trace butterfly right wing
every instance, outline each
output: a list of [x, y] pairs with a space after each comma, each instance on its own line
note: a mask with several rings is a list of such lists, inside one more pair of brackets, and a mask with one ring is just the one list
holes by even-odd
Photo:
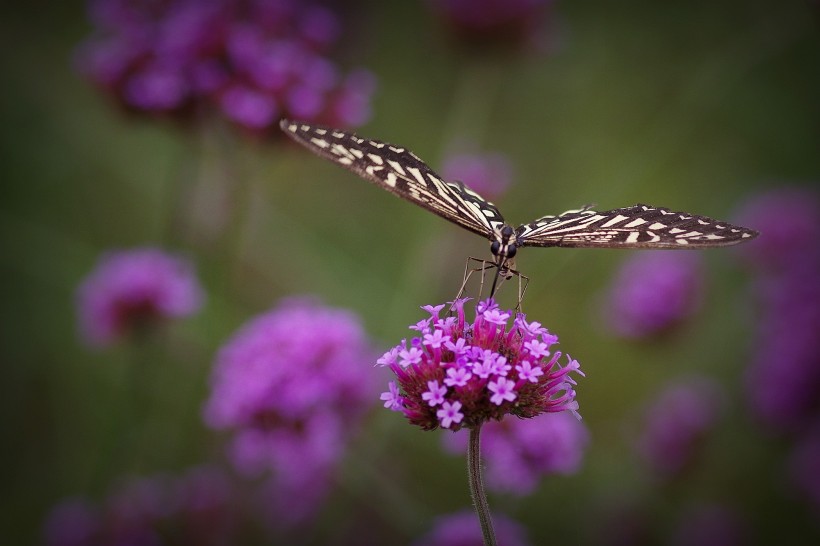
[[504, 221], [498, 209], [491, 203], [459, 182], [446, 182], [409, 150], [380, 141], [361, 138], [353, 134], [331, 128], [312, 125], [283, 119], [280, 123], [282, 130], [294, 140], [318, 155], [342, 166], [375, 184], [387, 190], [477, 234], [490, 238], [494, 230], [503, 226]]
[[758, 232], [707, 217], [641, 204], [633, 206], [601, 212], [585, 209], [564, 212], [557, 216], [546, 216], [528, 224], [521, 225], [515, 232], [520, 246], [610, 248], [674, 249], [715, 247], [732, 245], [756, 237]]

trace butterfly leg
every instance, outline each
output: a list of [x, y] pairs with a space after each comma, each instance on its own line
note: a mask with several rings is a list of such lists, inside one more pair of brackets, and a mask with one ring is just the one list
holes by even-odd
[[[485, 277], [484, 272], [488, 269], [496, 266], [492, 263], [485, 260], [472, 257], [470, 257], [466, 260], [462, 284], [460, 287], [455, 299], [461, 298], [466, 290], [467, 285], [473, 274], [481, 272], [481, 278], [478, 297], [480, 301], [483, 291], [484, 279]], [[478, 263], [478, 267], [470, 267], [472, 262]]]

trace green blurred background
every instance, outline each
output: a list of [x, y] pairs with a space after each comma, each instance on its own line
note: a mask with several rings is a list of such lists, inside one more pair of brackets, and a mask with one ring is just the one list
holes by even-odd
[[[309, 293], [358, 313], [380, 349], [395, 344], [422, 315], [417, 306], [451, 299], [458, 287], [466, 255], [487, 257], [487, 243], [294, 147], [252, 141], [222, 128], [193, 131], [166, 122], [125, 116], [71, 69], [72, 51], [90, 31], [82, 2], [3, 6], [0, 35], [2, 41], [0, 253], [3, 372], [0, 543], [38, 543], [43, 515], [63, 496], [79, 493], [100, 497], [121, 473], [173, 472], [209, 458], [220, 460], [224, 439], [201, 425], [200, 413], [214, 352], [239, 325], [287, 295]], [[820, 180], [820, 8], [812, 1], [558, 2], [554, 11], [554, 52], [515, 58], [466, 52], [454, 47], [423, 2], [360, 2], [365, 14], [347, 61], [369, 67], [379, 78], [372, 121], [357, 132], [409, 147], [436, 168], [452, 142], [462, 137], [508, 155], [516, 169], [515, 185], [497, 202], [512, 224], [594, 202], [603, 210], [643, 202], [729, 219], [739, 202], [762, 188]], [[614, 251], [535, 249], [522, 252], [517, 265], [531, 278], [524, 309], [560, 336], [561, 346], [581, 362], [586, 373], [577, 394], [592, 440], [581, 473], [547, 479], [536, 494], [523, 500], [493, 496], [492, 505], [525, 523], [535, 543], [588, 543], [602, 505], [652, 497], [662, 520], [670, 520], [688, 502], [717, 501], [735, 505], [750, 521], [761, 543], [811, 543], [819, 537], [810, 509], [783, 491], [785, 443], [762, 432], [745, 408], [741, 379], [754, 345], [754, 307], [747, 277], [731, 249], [705, 252], [709, 275], [706, 305], [684, 330], [652, 344], [627, 343], [607, 336], [595, 311], [599, 297], [625, 253]], [[152, 347], [90, 351], [77, 339], [74, 290], [104, 250], [156, 243], [192, 256], [208, 293], [207, 307], [197, 317], [177, 323]], [[433, 516], [468, 506], [463, 461], [440, 452], [439, 434], [411, 429], [398, 415], [376, 410], [345, 466], [346, 486], [330, 500], [325, 521], [338, 524], [349, 496], [366, 512], [374, 502], [395, 518], [399, 544], [426, 531]], [[659, 386], [686, 373], [709, 373], [728, 390], [727, 413], [688, 480], [658, 492], [642, 473], [629, 444], [642, 405]], [[114, 457], [135, 381], [159, 386], [140, 426], [152, 441], [135, 468]], [[129, 362], [141, 361], [142, 377], [129, 376]]]

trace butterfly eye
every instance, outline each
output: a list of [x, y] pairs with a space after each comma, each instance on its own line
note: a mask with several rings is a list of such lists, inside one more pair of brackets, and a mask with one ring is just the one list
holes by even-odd
[[491, 243], [491, 253], [494, 255], [498, 255], [498, 253], [500, 249], [500, 243], [497, 241]]
[[512, 244], [508, 246], [506, 255], [507, 259], [512, 258], [516, 255], [517, 251], [517, 247], [513, 244]]

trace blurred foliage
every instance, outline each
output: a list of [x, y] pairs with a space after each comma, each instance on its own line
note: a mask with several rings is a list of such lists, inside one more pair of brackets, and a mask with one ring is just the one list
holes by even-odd
[[[0, 99], [3, 195], [0, 205], [3, 378], [0, 543], [37, 543], [44, 514], [62, 497], [79, 493], [100, 497], [121, 474], [179, 470], [208, 459], [222, 460], [223, 439], [203, 426], [200, 415], [215, 350], [240, 324], [287, 295], [310, 293], [359, 313], [379, 348], [395, 344], [422, 315], [417, 306], [450, 300], [459, 286], [466, 255], [488, 257], [486, 243], [282, 141], [255, 143], [216, 123], [197, 130], [121, 114], [71, 70], [71, 51], [89, 30], [80, 2], [4, 6], [0, 20], [3, 84]], [[594, 202], [606, 209], [643, 202], [729, 219], [738, 202], [759, 188], [820, 180], [820, 77], [817, 68], [819, 6], [811, 1], [559, 2], [555, 11], [556, 51], [517, 58], [473, 54], [453, 46], [422, 2], [361, 2], [366, 12], [350, 55], [380, 77], [373, 121], [359, 133], [408, 146], [435, 167], [453, 140], [465, 137], [510, 156], [518, 179], [498, 205], [512, 223]], [[705, 252], [710, 275], [706, 306], [684, 330], [651, 344], [628, 343], [605, 336], [596, 309], [601, 293], [624, 254], [614, 251], [527, 249], [517, 263], [531, 279], [524, 310], [560, 336], [562, 347], [580, 361], [588, 377], [578, 386], [581, 411], [593, 437], [582, 472], [575, 476], [550, 478], [528, 499], [491, 498], [492, 506], [524, 522], [535, 544], [592, 542], [602, 507], [650, 498], [657, 522], [670, 522], [689, 502], [715, 501], [731, 504], [747, 517], [761, 543], [812, 543], [819, 531], [809, 509], [792, 498], [783, 483], [786, 442], [761, 430], [745, 408], [741, 379], [749, 354], [766, 339], [753, 339], [754, 305], [747, 277], [730, 249]], [[344, 465], [339, 488], [323, 513], [318, 537], [365, 522], [401, 543], [425, 532], [433, 516], [468, 505], [464, 462], [441, 452], [439, 434], [417, 431], [375, 403], [371, 422]], [[155, 243], [192, 256], [208, 293], [206, 309], [198, 317], [174, 324], [152, 343], [92, 353], [77, 340], [73, 301], [75, 288], [103, 250]], [[728, 414], [687, 479], [658, 491], [643, 473], [630, 446], [642, 404], [669, 379], [697, 372], [713, 376], [729, 391]], [[151, 401], [135, 410], [131, 400], [141, 387]]]

